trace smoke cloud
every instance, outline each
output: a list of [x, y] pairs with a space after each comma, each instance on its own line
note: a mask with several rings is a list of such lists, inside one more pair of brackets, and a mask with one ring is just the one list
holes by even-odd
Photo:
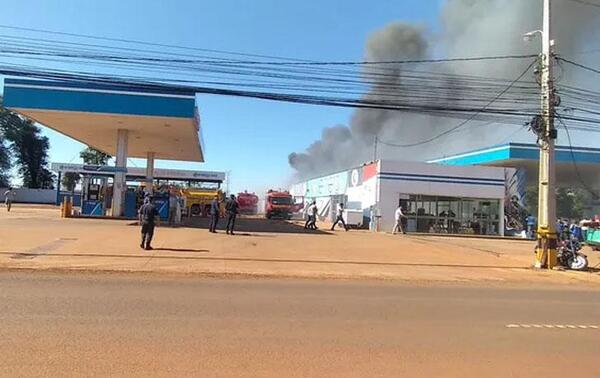
[[[539, 53], [540, 40], [524, 43], [522, 33], [541, 28], [542, 19], [542, 0], [449, 0], [442, 9], [440, 16], [440, 30], [434, 33], [423, 26], [400, 22], [392, 23], [375, 32], [369, 37], [365, 47], [364, 59], [370, 61], [413, 60], [426, 59], [436, 56], [461, 57], [531, 54]], [[314, 142], [302, 152], [291, 153], [288, 158], [290, 166], [296, 171], [296, 179], [304, 179], [345, 169], [373, 159], [375, 134], [380, 140], [402, 144], [417, 142], [437, 135], [463, 120], [401, 111], [370, 109], [359, 109], [354, 112], [347, 126], [339, 125], [325, 128], [320, 139]], [[422, 160], [498, 143], [514, 130], [514, 126], [496, 124], [485, 126], [474, 121], [478, 127], [469, 127], [430, 143], [419, 146], [402, 148], [379, 145], [377, 157], [398, 160]], [[583, 6], [564, 1], [553, 1], [553, 37], [557, 41], [555, 52], [566, 55], [586, 48], [587, 36], [597, 35], [600, 23], [600, 13]], [[502, 63], [481, 62], [477, 64], [446, 63], [433, 65], [411, 66], [411, 70], [419, 69], [429, 71], [494, 78], [513, 79], [523, 71], [531, 61], [506, 61]], [[401, 83], [407, 68], [397, 65], [381, 79], [371, 81], [371, 90], [362, 98], [380, 100], [383, 92], [390, 92], [391, 85]], [[448, 79], [444, 90], [437, 93], [449, 105], [455, 101], [452, 79]], [[570, 84], [577, 79], [577, 73], [562, 68], [561, 80]], [[577, 56], [577, 60], [582, 61], [592, 57]], [[534, 79], [529, 75], [525, 80]], [[367, 67], [364, 74], [370, 73]]]

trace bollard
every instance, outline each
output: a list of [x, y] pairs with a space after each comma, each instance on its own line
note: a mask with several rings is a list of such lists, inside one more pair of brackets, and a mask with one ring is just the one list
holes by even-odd
[[67, 204], [66, 197], [63, 197], [63, 199], [61, 203], [61, 210], [60, 208], [61, 214], [61, 218], [64, 218], [66, 215], [66, 208]]

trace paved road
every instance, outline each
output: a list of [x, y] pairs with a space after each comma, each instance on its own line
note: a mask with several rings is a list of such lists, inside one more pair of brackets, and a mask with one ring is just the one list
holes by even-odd
[[[232, 280], [142, 276], [26, 273], [4, 272], [0, 274], [0, 376], [62, 376], [66, 375], [167, 376], [408, 376], [503, 377], [516, 376], [600, 377], [600, 329], [586, 327], [600, 324], [600, 293], [596, 291], [529, 290], [508, 288], [442, 287], [413, 287], [395, 283], [354, 281]], [[586, 326], [582, 328], [558, 328], [567, 325]]]

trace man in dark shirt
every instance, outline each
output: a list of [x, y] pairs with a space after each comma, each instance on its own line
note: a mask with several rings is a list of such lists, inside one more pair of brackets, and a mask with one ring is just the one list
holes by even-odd
[[217, 197], [215, 197], [211, 203], [209, 214], [210, 214], [210, 219], [209, 232], [216, 233], [216, 229], [220, 215], [219, 202]]
[[226, 205], [227, 220], [226, 233], [229, 234], [234, 235], [234, 230], [236, 217], [238, 213], [238, 204], [236, 200], [234, 195], [232, 194], [229, 200]]
[[159, 213], [152, 200], [153, 200], [152, 196], [147, 196], [145, 199], [143, 204], [139, 211], [139, 219], [141, 226], [141, 233], [142, 237], [140, 247], [147, 250], [152, 250], [151, 243], [154, 233], [155, 223], [160, 224], [160, 220]]

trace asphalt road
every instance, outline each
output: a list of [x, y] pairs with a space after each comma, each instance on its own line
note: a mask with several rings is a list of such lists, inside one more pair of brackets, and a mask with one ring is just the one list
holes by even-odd
[[575, 290], [414, 286], [387, 282], [343, 281], [207, 279], [128, 275], [19, 273], [3, 271], [0, 275], [0, 376], [268, 376], [334, 376], [525, 377], [529, 376], [600, 377], [600, 329], [589, 326], [600, 326], [600, 292]]

